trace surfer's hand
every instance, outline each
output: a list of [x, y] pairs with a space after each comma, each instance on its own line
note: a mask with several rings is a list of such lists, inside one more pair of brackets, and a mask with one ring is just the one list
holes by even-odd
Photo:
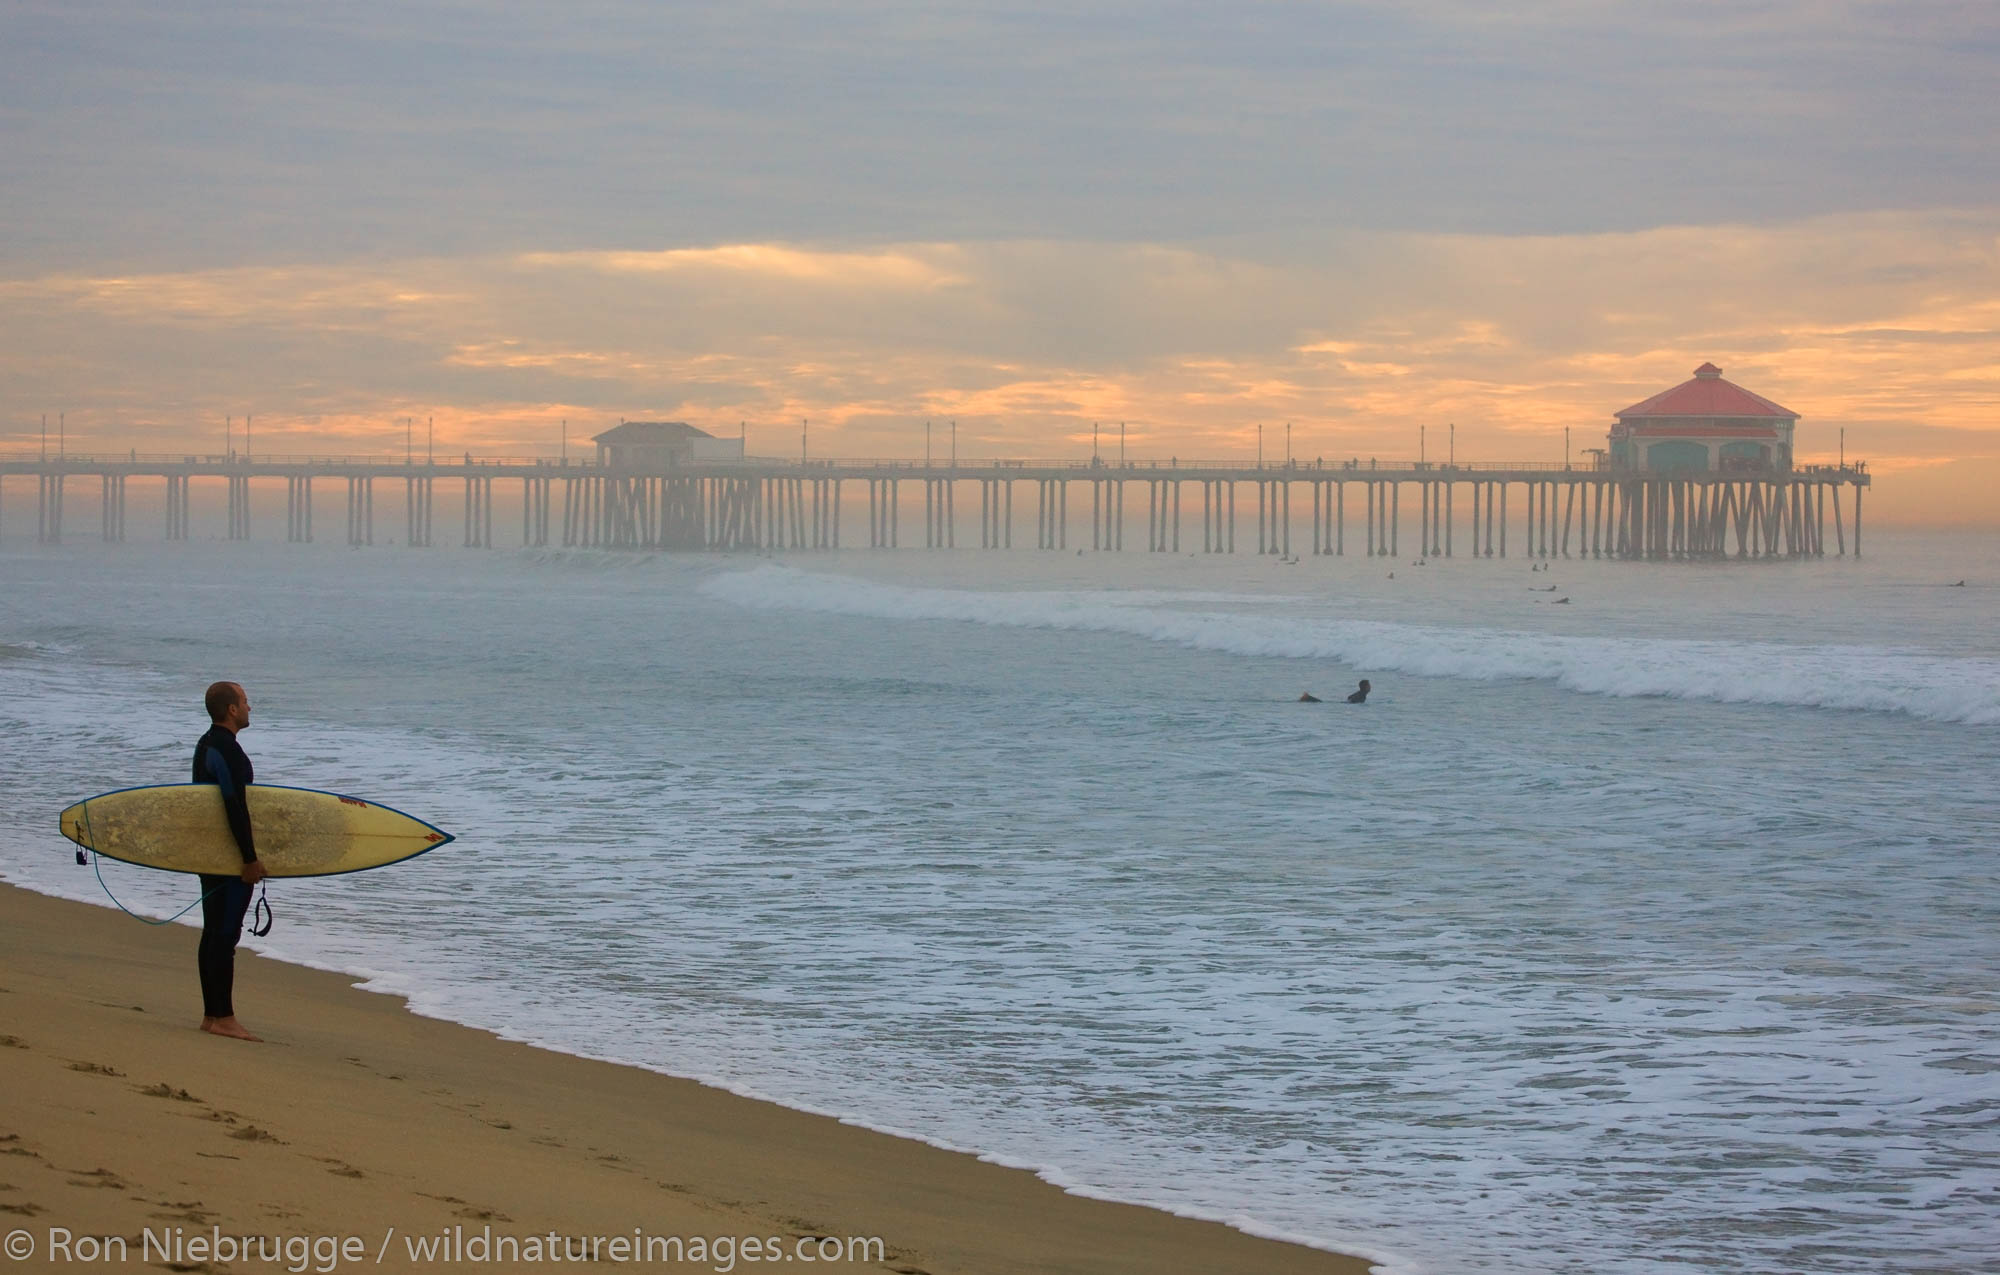
[[259, 860], [253, 860], [244, 864], [241, 871], [242, 880], [247, 884], [254, 885], [263, 880], [268, 876], [267, 870]]

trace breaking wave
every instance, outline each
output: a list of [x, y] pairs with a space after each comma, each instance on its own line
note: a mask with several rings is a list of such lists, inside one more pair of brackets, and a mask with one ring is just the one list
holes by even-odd
[[1333, 660], [1360, 670], [1481, 681], [1535, 680], [1584, 694], [1899, 713], [1930, 720], [1981, 726], [2000, 725], [2000, 661], [1851, 645], [1813, 645], [1694, 639], [1554, 635], [1497, 629], [1188, 609], [1190, 603], [1214, 603], [1218, 596], [1049, 591], [1000, 592], [911, 587], [765, 565], [709, 578], [700, 587], [708, 596], [747, 607], [895, 620], [948, 621], [1014, 628], [1121, 634], [1196, 649], [1246, 656]]

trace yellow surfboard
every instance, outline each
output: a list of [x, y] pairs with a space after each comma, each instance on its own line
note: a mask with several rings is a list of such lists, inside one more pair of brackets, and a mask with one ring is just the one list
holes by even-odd
[[[350, 796], [305, 789], [252, 784], [246, 791], [257, 855], [272, 877], [322, 876], [360, 871], [406, 860], [455, 839], [430, 824], [396, 810]], [[63, 835], [83, 848], [135, 865], [192, 873], [237, 874], [243, 865], [216, 786], [188, 784], [126, 789], [87, 799], [64, 810], [59, 819]]]

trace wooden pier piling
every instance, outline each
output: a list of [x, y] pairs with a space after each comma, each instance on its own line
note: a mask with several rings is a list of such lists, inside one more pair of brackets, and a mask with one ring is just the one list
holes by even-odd
[[[1109, 553], [1123, 550], [1126, 488], [1144, 482], [1147, 552], [1180, 553], [1183, 487], [1199, 483], [1200, 553], [1235, 554], [1238, 486], [1254, 483], [1256, 552], [1290, 558], [1294, 517], [1307, 517], [1313, 556], [1346, 556], [1346, 487], [1359, 482], [1363, 525], [1358, 551], [1369, 557], [1400, 556], [1400, 490], [1414, 482], [1418, 557], [1456, 556], [1458, 489], [1467, 491], [1469, 551], [1474, 558], [1508, 557], [1510, 536], [1525, 536], [1529, 557], [1652, 560], [1819, 558], [1828, 556], [1827, 523], [1832, 521], [1833, 556], [1860, 556], [1865, 466], [1654, 474], [1627, 470], [1457, 466], [1217, 468], [1199, 466], [987, 463], [929, 468], [905, 462], [719, 463], [645, 472], [543, 461], [410, 464], [331, 459], [130, 457], [0, 459], [0, 477], [37, 476], [37, 541], [61, 544], [68, 478], [95, 474], [100, 492], [100, 534], [109, 544], [125, 540], [130, 477], [159, 476], [165, 487], [164, 538], [171, 543], [191, 538], [194, 478], [222, 480], [230, 541], [251, 539], [253, 487], [284, 479], [287, 542], [312, 543], [315, 477], [345, 479], [348, 546], [373, 544], [373, 480], [401, 476], [405, 489], [405, 545], [419, 549], [434, 543], [436, 479], [458, 476], [462, 491], [460, 544], [472, 549], [495, 546], [498, 484], [521, 482], [521, 546], [639, 550], [826, 551], [842, 545], [842, 483], [850, 477], [866, 482], [869, 548], [899, 548], [900, 480], [910, 476], [924, 482], [925, 547], [944, 551], [956, 547], [955, 489], [963, 482], [978, 483], [980, 549], [1012, 549], [1014, 485], [1034, 482], [1035, 549], [1066, 552], [1069, 493], [1079, 481], [1090, 484], [1091, 547]], [[1510, 526], [1511, 488], [1520, 485], [1525, 499], [1520, 526]], [[1295, 516], [1292, 497], [1298, 483], [1309, 484]]]

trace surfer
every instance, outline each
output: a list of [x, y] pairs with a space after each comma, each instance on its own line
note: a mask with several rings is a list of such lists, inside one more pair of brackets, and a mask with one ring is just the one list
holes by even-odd
[[1306, 703], [1318, 703], [1322, 702], [1318, 697], [1313, 695], [1309, 692], [1302, 692], [1297, 702]]
[[244, 864], [238, 876], [201, 873], [203, 931], [198, 950], [198, 967], [204, 1004], [202, 1032], [255, 1042], [260, 1039], [238, 1022], [233, 1010], [234, 954], [250, 904], [252, 887], [268, 874], [256, 855], [245, 790], [253, 781], [253, 766], [237, 741], [237, 733], [250, 723], [250, 702], [241, 684], [219, 681], [208, 688], [203, 699], [212, 723], [195, 748], [192, 783], [216, 785], [221, 791], [227, 821]]
[[1371, 689], [1371, 683], [1366, 679], [1361, 679], [1358, 685], [1358, 689], [1347, 697], [1345, 702], [1351, 704], [1364, 704]]

